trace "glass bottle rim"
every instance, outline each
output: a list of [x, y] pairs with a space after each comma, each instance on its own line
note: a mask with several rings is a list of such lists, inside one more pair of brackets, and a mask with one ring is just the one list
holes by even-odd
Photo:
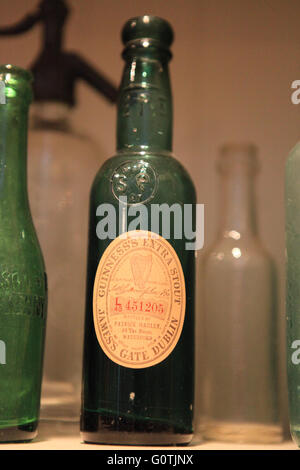
[[30, 71], [14, 65], [9, 64], [0, 65], [0, 78], [1, 90], [0, 88], [1, 96], [1, 103], [6, 104], [10, 103], [15, 105], [28, 106], [32, 100], [32, 85], [33, 77]]
[[14, 76], [16, 78], [22, 78], [26, 80], [31, 81], [33, 80], [33, 76], [31, 72], [28, 70], [15, 65], [9, 64], [1, 64], [0, 67], [0, 75], [6, 74], [10, 74]]

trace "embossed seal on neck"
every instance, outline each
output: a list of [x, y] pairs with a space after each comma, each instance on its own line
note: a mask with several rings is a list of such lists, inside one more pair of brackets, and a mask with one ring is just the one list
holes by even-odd
[[126, 196], [128, 205], [139, 204], [144, 204], [153, 198], [156, 192], [157, 186], [157, 177], [154, 169], [148, 161], [133, 159], [125, 162], [116, 169], [113, 174], [111, 179], [112, 191], [115, 197], [121, 202]]

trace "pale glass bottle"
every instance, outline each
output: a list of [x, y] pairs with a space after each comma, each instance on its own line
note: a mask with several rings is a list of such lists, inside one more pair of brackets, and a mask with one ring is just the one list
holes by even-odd
[[79, 420], [82, 361], [83, 326], [85, 290], [89, 188], [101, 161], [97, 147], [90, 138], [83, 135], [75, 129], [72, 123], [72, 108], [61, 102], [37, 102], [33, 104], [30, 122], [28, 171], [30, 203], [34, 222], [44, 254], [48, 275], [49, 299], [49, 315], [46, 336], [45, 359], [41, 406], [41, 419]]
[[218, 162], [218, 171], [220, 175], [220, 191], [221, 204], [219, 233], [216, 241], [203, 257], [206, 371], [205, 378], [205, 438], [221, 441], [265, 443], [278, 442], [282, 440], [282, 428], [280, 423], [278, 405], [276, 307], [275, 273], [272, 260], [262, 245], [257, 233], [254, 191], [254, 178], [258, 170], [255, 146], [250, 145], [228, 145], [223, 147]]

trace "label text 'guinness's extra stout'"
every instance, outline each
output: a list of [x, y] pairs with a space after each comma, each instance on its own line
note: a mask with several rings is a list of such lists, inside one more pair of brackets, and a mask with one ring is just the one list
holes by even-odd
[[152, 366], [164, 360], [171, 352], [178, 342], [183, 326], [185, 311], [185, 294], [184, 277], [178, 256], [168, 241], [161, 237], [157, 239], [150, 237], [156, 235], [145, 231], [131, 231], [126, 234], [128, 238], [119, 237], [112, 242], [106, 250], [100, 261], [96, 276], [94, 288], [94, 318], [95, 328], [98, 340], [105, 354], [116, 363], [126, 367], [141, 368]]

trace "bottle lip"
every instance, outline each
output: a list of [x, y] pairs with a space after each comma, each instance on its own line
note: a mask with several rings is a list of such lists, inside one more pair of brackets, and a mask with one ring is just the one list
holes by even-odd
[[172, 27], [168, 21], [164, 19], [157, 16], [151, 15], [144, 15], [142, 16], [134, 17], [129, 19], [125, 24], [122, 31], [121, 38], [122, 36], [122, 41], [125, 46], [133, 41], [140, 40], [153, 40], [162, 45], [166, 48], [169, 48], [173, 42], [174, 38], [174, 35]]
[[258, 149], [253, 143], [249, 142], [240, 142], [242, 143], [234, 142], [230, 142], [223, 144], [220, 149], [221, 154], [236, 153], [246, 153], [255, 157], [257, 155]]
[[6, 81], [8, 81], [8, 83], [11, 77], [18, 78], [22, 78], [30, 82], [33, 81], [33, 77], [31, 72], [18, 66], [10, 64], [1, 64], [0, 67], [0, 75], [5, 75], [9, 74], [12, 76], [10, 77], [6, 77]]
[[1, 85], [0, 90], [0, 100], [2, 104], [13, 103], [22, 103], [27, 106], [32, 100], [32, 85], [33, 77], [30, 71], [24, 69], [18, 66], [13, 65], [9, 64], [0, 65], [0, 81]]

